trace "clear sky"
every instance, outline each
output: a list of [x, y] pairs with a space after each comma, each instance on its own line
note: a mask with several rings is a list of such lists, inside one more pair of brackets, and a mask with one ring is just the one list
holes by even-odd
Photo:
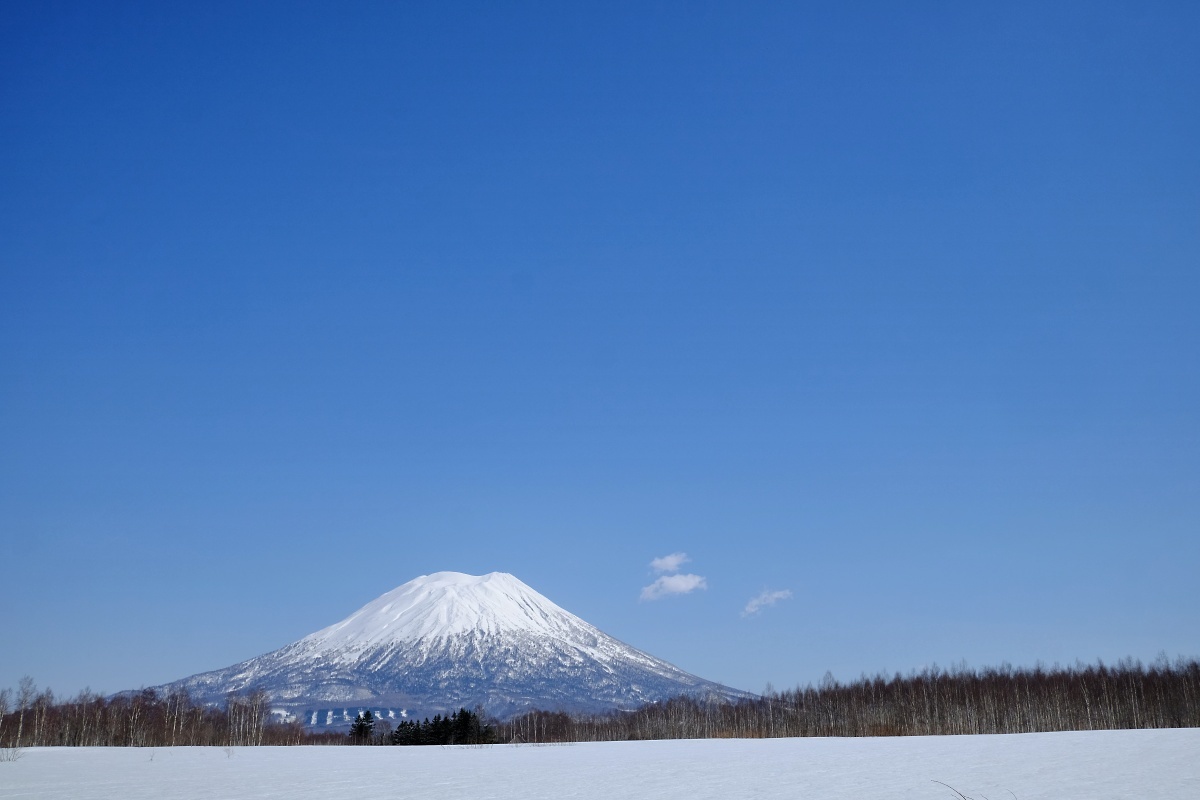
[[707, 678], [752, 690], [966, 661], [973, 666], [1200, 654], [1200, 3], [451, 3], [422, 3], [6, 3], [0, 33], [0, 687], [26, 674], [62, 693], [147, 686], [256, 656], [334, 622], [394, 586], [432, 571], [509, 572], [604, 631]]

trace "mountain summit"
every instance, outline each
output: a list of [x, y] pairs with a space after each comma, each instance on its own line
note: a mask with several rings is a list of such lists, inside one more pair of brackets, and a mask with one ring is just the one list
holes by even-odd
[[375, 648], [387, 643], [446, 640], [465, 635], [482, 636], [524, 634], [568, 637], [580, 626], [591, 628], [510, 574], [494, 572], [481, 577], [452, 572], [441, 572], [415, 579], [379, 597], [343, 621], [301, 639], [323, 650], [350, 651]]
[[160, 692], [185, 688], [196, 700], [220, 703], [228, 693], [260, 688], [269, 693], [276, 708], [301, 716], [309, 725], [336, 725], [351, 720], [358, 709], [373, 708], [385, 717], [426, 716], [479, 705], [503, 719], [529, 709], [595, 712], [628, 708], [678, 695], [732, 699], [752, 696], [698, 677], [614, 639], [549, 600], [513, 576], [502, 572], [479, 576], [442, 572], [414, 579], [372, 601], [347, 618], [284, 647], [224, 669], [203, 673], [157, 688]]

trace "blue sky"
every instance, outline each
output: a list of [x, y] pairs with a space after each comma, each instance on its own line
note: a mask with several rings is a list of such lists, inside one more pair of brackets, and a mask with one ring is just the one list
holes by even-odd
[[[0, 21], [0, 601], [6, 612], [0, 686], [27, 674], [63, 693], [145, 686], [233, 663], [300, 638], [421, 573], [507, 571], [609, 633], [708, 678], [749, 690], [963, 661], [978, 665], [1200, 654], [1200, 6], [1190, 3], [439, 4], [355, 4], [10, 4]], [[763, 593], [784, 593], [745, 617], [746, 604]]]

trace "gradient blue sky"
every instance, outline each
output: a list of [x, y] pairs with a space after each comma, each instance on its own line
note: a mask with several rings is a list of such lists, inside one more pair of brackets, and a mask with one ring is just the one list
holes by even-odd
[[[1200, 654], [1200, 4], [1136, 2], [1053, 3], [206, 4], [9, 3], [0, 17], [0, 210], [0, 687], [27, 673], [60, 692], [113, 691], [166, 681], [266, 652], [339, 619], [385, 591], [429, 571], [509, 572], [607, 632], [706, 677], [750, 690], [967, 660], [972, 666]], [[679, 551], [707, 588], [642, 601], [655, 559]], [[792, 595], [743, 618], [745, 604], [765, 589]]]

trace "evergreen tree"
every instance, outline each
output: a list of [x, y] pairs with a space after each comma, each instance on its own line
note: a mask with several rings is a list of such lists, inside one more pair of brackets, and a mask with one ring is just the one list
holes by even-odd
[[352, 743], [357, 744], [370, 744], [375, 725], [375, 719], [372, 711], [367, 710], [360, 713], [351, 726], [349, 734]]
[[495, 732], [491, 726], [482, 724], [481, 718], [482, 708], [478, 713], [461, 708], [448, 716], [435, 715], [431, 721], [428, 717], [421, 722], [410, 720], [404, 720], [398, 723], [396, 729], [387, 737], [391, 744], [408, 746], [417, 745], [478, 744], [495, 742]]

